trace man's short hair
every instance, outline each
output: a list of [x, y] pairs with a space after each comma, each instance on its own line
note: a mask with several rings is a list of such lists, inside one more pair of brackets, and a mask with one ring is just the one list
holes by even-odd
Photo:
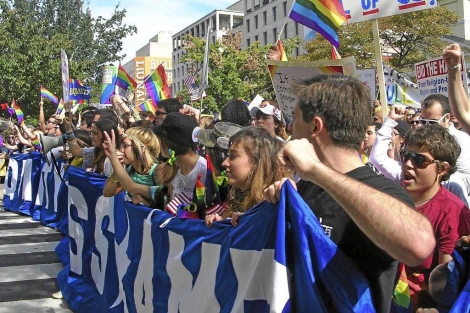
[[334, 144], [341, 147], [357, 151], [359, 150], [365, 133], [370, 121], [370, 107], [371, 99], [369, 90], [359, 80], [352, 77], [340, 74], [319, 74], [307, 79], [297, 82], [292, 85], [294, 93], [297, 95], [298, 103], [298, 107], [301, 111], [305, 122], [310, 122], [316, 115], [322, 119], [329, 136]]
[[440, 94], [431, 94], [424, 99], [422, 105], [422, 109], [426, 109], [430, 107], [436, 102], [440, 103], [442, 107], [442, 116], [446, 114], [451, 112], [451, 110], [448, 97], [444, 95]]
[[118, 122], [118, 118], [114, 111], [110, 109], [104, 108], [106, 109], [98, 109], [94, 111], [94, 115], [98, 115], [100, 116], [100, 120], [104, 119], [108, 119], [115, 123], [117, 126]]
[[183, 104], [176, 98], [168, 98], [170, 99], [165, 99], [158, 102], [158, 107], [165, 109], [166, 113], [180, 112], [178, 111], [181, 109], [183, 109]]
[[95, 113], [92, 111], [87, 111], [83, 113], [82, 113], [81, 117], [81, 121], [86, 124], [87, 128], [91, 127], [91, 125], [93, 122]]
[[457, 160], [461, 152], [461, 148], [454, 136], [450, 135], [448, 129], [436, 124], [429, 124], [431, 125], [426, 125], [415, 130], [410, 131], [405, 137], [404, 146], [415, 146], [431, 154], [434, 159], [443, 162], [448, 162], [450, 167], [447, 173], [442, 177], [442, 181], [448, 180], [451, 174], [455, 173], [457, 169]]

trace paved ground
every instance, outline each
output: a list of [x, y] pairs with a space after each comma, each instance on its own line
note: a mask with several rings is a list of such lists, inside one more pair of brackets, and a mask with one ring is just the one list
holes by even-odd
[[[54, 250], [59, 241], [63, 238], [62, 234], [50, 228], [43, 226], [38, 222], [33, 221], [31, 217], [6, 211], [3, 207], [3, 202], [0, 202], [0, 313], [24, 312], [33, 313], [71, 312], [64, 301], [51, 298], [52, 294], [58, 291], [56, 283], [56, 275], [63, 267]], [[0, 199], [3, 199], [3, 184], [0, 184]]]

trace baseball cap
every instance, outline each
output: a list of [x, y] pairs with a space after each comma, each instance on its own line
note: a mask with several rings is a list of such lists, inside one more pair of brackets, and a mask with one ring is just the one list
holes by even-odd
[[402, 120], [396, 120], [397, 124], [394, 129], [398, 131], [399, 135], [400, 135], [403, 137], [411, 130], [411, 126], [409, 124]]
[[260, 111], [265, 114], [273, 116], [278, 122], [281, 122], [282, 121], [281, 112], [279, 109], [274, 106], [270, 104], [265, 104], [267, 105], [260, 105], [259, 107], [255, 107], [251, 108], [250, 113], [250, 114], [252, 117], [256, 117], [257, 112]]
[[214, 129], [202, 129], [198, 131], [197, 138], [201, 144], [207, 147], [216, 147], [222, 150], [228, 150], [229, 146], [229, 138], [244, 128], [236, 124], [228, 122], [219, 122], [214, 125]]
[[171, 112], [173, 113], [168, 113], [162, 123], [158, 125], [153, 128], [154, 133], [161, 138], [166, 138], [173, 143], [189, 147], [195, 147], [197, 143], [197, 139], [196, 134], [199, 129], [198, 124], [194, 117], [190, 116], [181, 113]]

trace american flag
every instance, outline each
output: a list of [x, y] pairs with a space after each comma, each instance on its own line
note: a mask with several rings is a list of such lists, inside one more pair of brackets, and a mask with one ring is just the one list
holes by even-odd
[[183, 82], [184, 84], [188, 89], [191, 95], [190, 99], [191, 101], [195, 101], [200, 99], [200, 97], [198, 97], [199, 87], [196, 83], [195, 80], [194, 75], [190, 74], [188, 76], [184, 78]]

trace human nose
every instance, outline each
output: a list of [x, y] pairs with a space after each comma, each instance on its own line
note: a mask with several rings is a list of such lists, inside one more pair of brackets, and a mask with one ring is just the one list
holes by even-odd
[[225, 168], [228, 168], [230, 165], [229, 158], [228, 157], [222, 162], [222, 166]]

